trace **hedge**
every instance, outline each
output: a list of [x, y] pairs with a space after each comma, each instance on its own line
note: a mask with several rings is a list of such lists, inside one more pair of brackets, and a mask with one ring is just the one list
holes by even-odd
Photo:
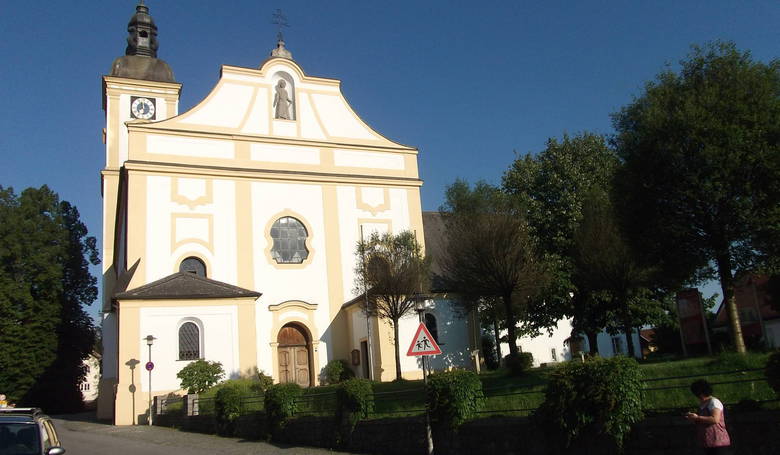
[[433, 423], [439, 426], [456, 430], [462, 423], [471, 418], [484, 406], [484, 397], [482, 389], [482, 383], [475, 372], [463, 370], [453, 370], [431, 374], [427, 386], [427, 402]]
[[584, 363], [570, 362], [558, 367], [550, 374], [544, 401], [534, 415], [548, 437], [548, 442], [563, 450], [575, 445], [579, 448], [599, 448], [604, 453], [615, 451], [620, 452], [633, 424], [643, 419], [641, 371], [635, 359], [620, 356], [609, 359], [595, 358]]

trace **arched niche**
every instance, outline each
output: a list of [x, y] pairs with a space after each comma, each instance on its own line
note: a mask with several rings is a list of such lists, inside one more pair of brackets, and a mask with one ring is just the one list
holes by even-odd
[[[272, 86], [272, 98], [274, 102], [272, 106], [272, 117], [275, 120], [287, 120], [294, 121], [297, 117], [297, 100], [295, 86], [295, 81], [289, 73], [282, 71], [278, 71], [271, 76]], [[290, 102], [288, 108], [289, 118], [285, 119], [277, 116], [278, 111], [275, 105], [277, 98], [279, 81], [284, 81], [284, 88]]]

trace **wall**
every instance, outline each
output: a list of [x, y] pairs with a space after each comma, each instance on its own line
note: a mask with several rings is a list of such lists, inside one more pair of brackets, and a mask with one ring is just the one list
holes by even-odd
[[[473, 454], [530, 455], [545, 455], [550, 453], [543, 432], [533, 425], [530, 418], [495, 416], [467, 422], [455, 432], [434, 430], [434, 448], [436, 454], [469, 455]], [[347, 444], [337, 447], [350, 452], [376, 454], [425, 454], [425, 425], [422, 417], [406, 417], [404, 418], [371, 420], [359, 422]], [[626, 454], [659, 455], [688, 455], [696, 452], [693, 426], [678, 415], [649, 417], [637, 424], [626, 443]], [[736, 455], [780, 455], [780, 410], [737, 413], [726, 411], [727, 426]], [[274, 442], [330, 448], [337, 448], [335, 439], [336, 425], [334, 417], [302, 417], [291, 421]], [[210, 416], [199, 416], [188, 418], [173, 415], [157, 417], [156, 424], [183, 428], [190, 431], [213, 432], [214, 422]], [[254, 439], [258, 438], [265, 423], [262, 413], [241, 416], [236, 428], [239, 436]], [[610, 451], [604, 446], [593, 447], [589, 450], [581, 446], [575, 446], [570, 454], [607, 455]]]

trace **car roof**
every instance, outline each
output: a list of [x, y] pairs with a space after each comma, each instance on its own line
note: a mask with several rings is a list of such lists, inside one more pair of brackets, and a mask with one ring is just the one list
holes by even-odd
[[48, 418], [42, 411], [40, 408], [0, 408], [0, 421], [7, 422], [33, 422], [37, 419]]

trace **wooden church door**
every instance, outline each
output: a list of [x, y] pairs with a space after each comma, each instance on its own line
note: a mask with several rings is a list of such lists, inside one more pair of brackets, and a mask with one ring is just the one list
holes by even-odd
[[309, 344], [305, 334], [297, 325], [286, 325], [280, 331], [278, 337], [279, 378], [281, 383], [291, 382], [295, 382], [304, 387], [308, 387], [311, 385], [310, 374], [310, 361]]

